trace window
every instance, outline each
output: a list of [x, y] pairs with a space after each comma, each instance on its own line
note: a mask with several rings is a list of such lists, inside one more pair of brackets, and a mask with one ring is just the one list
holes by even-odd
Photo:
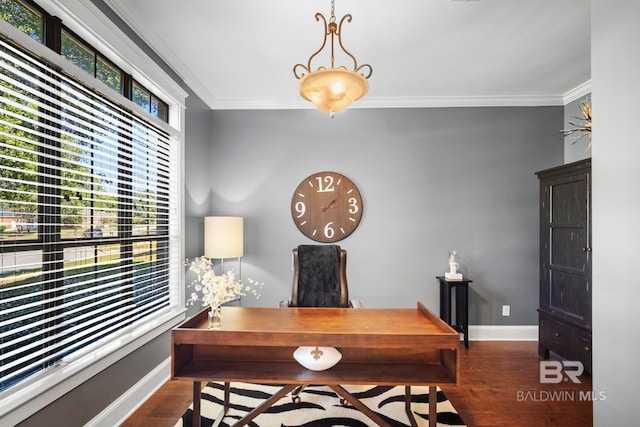
[[[110, 342], [124, 330], [166, 313], [175, 305], [176, 271], [180, 263], [178, 258], [179, 150], [177, 139], [168, 129], [130, 111], [40, 59], [0, 38], [0, 258], [0, 393], [22, 382]], [[82, 44], [69, 37], [65, 55], [84, 68], [91, 60]], [[104, 74], [112, 75], [107, 62]]]
[[37, 10], [35, 6], [31, 6], [24, 0], [0, 0], [0, 18], [6, 21], [41, 43], [45, 43], [44, 35], [47, 25], [57, 31], [50, 31], [53, 35], [47, 43], [51, 47], [60, 45], [60, 55], [68, 60], [115, 91], [126, 96], [146, 111], [168, 123], [168, 104], [142, 86], [131, 77], [127, 75], [104, 56], [65, 27], [54, 24], [55, 19], [44, 12]]
[[94, 75], [94, 73], [96, 66], [95, 56], [93, 52], [90, 48], [79, 41], [67, 32], [63, 30], [61, 33], [61, 55], [89, 74]]
[[8, 22], [30, 36], [34, 39], [43, 42], [44, 26], [44, 21], [43, 14], [16, 0], [0, 0], [0, 18]]
[[136, 82], [134, 80], [132, 91], [132, 100], [146, 111], [159, 118], [165, 121], [167, 120], [168, 112], [167, 106], [153, 94], [145, 89]]
[[68, 31], [63, 29], [61, 32], [61, 55], [70, 61], [114, 90], [119, 93], [123, 93], [123, 72], [113, 65], [105, 58], [95, 51], [89, 46], [73, 35]]
[[[122, 72], [103, 57], [98, 56], [96, 60], [96, 78], [106, 84], [118, 93], [122, 93], [123, 81]], [[168, 117], [163, 118], [156, 115], [166, 122]]]

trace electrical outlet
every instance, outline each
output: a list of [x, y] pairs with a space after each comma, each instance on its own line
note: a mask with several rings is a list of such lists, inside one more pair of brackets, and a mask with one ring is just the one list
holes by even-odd
[[502, 308], [502, 315], [505, 316], [510, 316], [510, 305], [503, 305]]

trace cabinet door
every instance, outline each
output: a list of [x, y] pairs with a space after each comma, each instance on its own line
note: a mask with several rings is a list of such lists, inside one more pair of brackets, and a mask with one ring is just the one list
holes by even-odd
[[579, 174], [546, 179], [542, 182], [541, 231], [541, 265], [542, 271], [541, 306], [580, 324], [591, 325], [591, 252], [589, 207], [590, 209], [590, 174], [586, 172]]

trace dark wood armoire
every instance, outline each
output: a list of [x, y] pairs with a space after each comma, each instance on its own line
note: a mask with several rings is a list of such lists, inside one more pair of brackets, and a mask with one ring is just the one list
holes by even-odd
[[550, 350], [568, 360], [582, 361], [586, 372], [592, 372], [592, 281], [591, 264], [592, 260], [591, 235], [591, 159], [584, 160], [537, 172], [540, 185], [540, 266], [539, 339], [539, 354], [547, 360]]

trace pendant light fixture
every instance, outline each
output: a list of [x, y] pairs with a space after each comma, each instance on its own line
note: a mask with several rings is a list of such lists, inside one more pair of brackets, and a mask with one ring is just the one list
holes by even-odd
[[[316, 21], [322, 20], [324, 24], [324, 37], [321, 47], [311, 55], [306, 65], [296, 64], [293, 69], [294, 74], [299, 81], [297, 88], [301, 96], [315, 104], [318, 109], [330, 113], [332, 119], [336, 113], [345, 109], [351, 104], [364, 96], [368, 90], [368, 84], [367, 79], [372, 75], [372, 67], [368, 64], [358, 65], [356, 58], [348, 51], [344, 47], [342, 39], [342, 25], [345, 21], [351, 22], [352, 16], [347, 14], [341, 18], [339, 24], [336, 23], [335, 10], [335, 0], [331, 0], [331, 16], [328, 24], [322, 13], [315, 13]], [[327, 36], [330, 36], [330, 68], [323, 66], [318, 67], [316, 71], [311, 70], [311, 63], [314, 58], [323, 51], [327, 43]], [[353, 69], [348, 69], [345, 65], [335, 66], [335, 46], [336, 38], [340, 49], [353, 61]]]

